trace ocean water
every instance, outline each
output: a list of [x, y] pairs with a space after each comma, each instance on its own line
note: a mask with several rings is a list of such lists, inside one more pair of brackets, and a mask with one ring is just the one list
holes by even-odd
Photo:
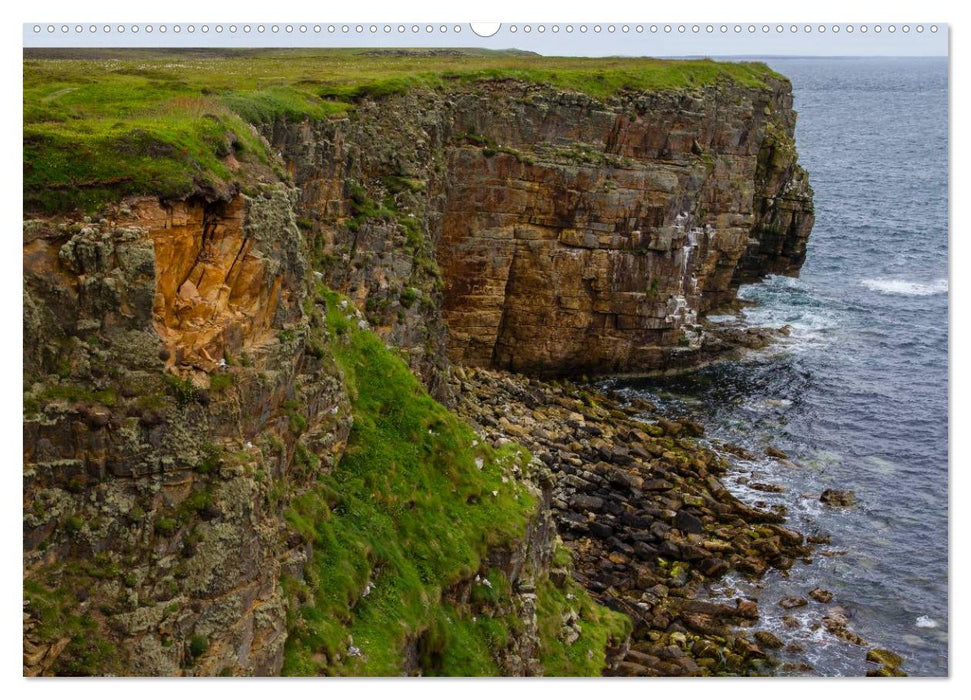
[[[806, 533], [830, 534], [831, 543], [818, 546], [810, 564], [798, 562], [787, 577], [774, 572], [757, 586], [729, 578], [711, 590], [713, 595], [759, 594], [762, 627], [807, 648], [806, 655], [782, 655], [792, 661], [808, 658], [813, 675], [862, 675], [866, 671], [865, 648], [842, 642], [813, 625], [836, 604], [849, 612], [849, 627], [873, 646], [889, 648], [905, 656], [904, 670], [913, 676], [948, 674], [948, 434], [947, 63], [945, 59], [767, 59], [770, 66], [792, 79], [798, 118], [796, 144], [815, 191], [816, 223], [800, 278], [773, 277], [742, 289], [741, 296], [758, 304], [736, 318], [721, 318], [723, 322], [792, 327], [790, 338], [743, 361], [721, 363], [673, 380], [611, 380], [613, 387], [642, 395], [675, 413], [691, 414], [707, 425], [709, 439], [730, 440], [761, 456], [770, 444], [788, 453], [793, 466], [763, 457], [750, 461], [736, 459], [729, 485], [746, 502], [786, 506], [790, 524]], [[803, 595], [818, 585], [836, 594], [829, 605], [814, 602], [794, 612], [799, 627], [783, 625], [780, 598]], [[859, 505], [849, 509], [832, 509], [817, 500], [824, 488], [854, 489]], [[782, 485], [788, 490], [778, 495], [751, 488], [751, 483]]]

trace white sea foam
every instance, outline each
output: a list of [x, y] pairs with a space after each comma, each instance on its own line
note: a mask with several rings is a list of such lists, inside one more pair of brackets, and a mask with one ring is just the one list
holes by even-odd
[[915, 623], [917, 627], [922, 628], [936, 628], [939, 624], [934, 620], [926, 615], [922, 615], [917, 618]]
[[896, 279], [867, 279], [861, 280], [860, 284], [869, 289], [885, 294], [909, 296], [925, 296], [948, 293], [948, 279], [942, 278], [931, 282], [918, 282]]

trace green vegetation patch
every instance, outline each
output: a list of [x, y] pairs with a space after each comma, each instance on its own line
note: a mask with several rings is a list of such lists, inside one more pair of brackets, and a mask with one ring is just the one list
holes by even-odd
[[[334, 356], [343, 371], [353, 403], [354, 424], [345, 453], [333, 472], [321, 475], [312, 489], [292, 499], [285, 516], [291, 526], [313, 544], [314, 553], [302, 582], [288, 577], [283, 583], [292, 600], [283, 674], [288, 675], [397, 675], [409, 670], [403, 667], [405, 645], [412, 644], [422, 675], [493, 676], [502, 674], [501, 660], [514, 634], [522, 631], [523, 621], [513, 613], [511, 583], [496, 569], [473, 583], [468, 603], [448, 603], [443, 595], [451, 586], [476, 576], [488, 551], [520, 541], [537, 503], [524, 485], [504, 475], [516, 464], [525, 469], [531, 456], [513, 442], [496, 449], [481, 443], [472, 429], [431, 398], [401, 359], [369, 330], [362, 329], [352, 304], [320, 286]], [[537, 590], [544, 664], [553, 674], [593, 676], [602, 672], [606, 647], [630, 632], [628, 619], [598, 606], [583, 589], [569, 581], [561, 591], [544, 579]], [[566, 611], [577, 610], [583, 633], [569, 645], [556, 639]], [[557, 555], [569, 562], [568, 551]]]
[[[548, 580], [541, 581], [537, 587], [537, 617], [540, 633], [540, 658], [546, 676], [600, 676], [605, 667], [607, 648], [618, 646], [631, 632], [632, 624], [629, 618], [622, 614], [597, 604], [586, 591], [569, 578], [563, 588], [557, 588]], [[570, 619], [574, 614], [576, 618], [572, 623], [578, 631], [578, 636], [572, 641], [564, 635], [564, 619]]]
[[47, 403], [58, 400], [73, 403], [85, 403], [100, 404], [106, 406], [113, 406], [117, 399], [115, 392], [110, 389], [98, 390], [76, 385], [60, 384], [44, 388], [39, 397], [39, 403]]
[[[66, 644], [48, 671], [57, 675], [78, 676], [101, 675], [121, 675], [125, 673], [123, 656], [115, 645], [105, 637], [101, 626], [91, 612], [78, 613], [78, 600], [76, 592], [69, 589], [46, 585], [39, 580], [25, 579], [24, 586], [25, 611], [29, 612], [36, 625], [29, 631], [32, 637], [44, 645]], [[81, 588], [83, 577], [73, 579], [76, 585]]]
[[523, 485], [503, 478], [503, 466], [529, 459], [524, 450], [511, 444], [498, 451], [478, 442], [474, 431], [430, 397], [405, 364], [372, 333], [361, 329], [349, 303], [342, 310], [338, 296], [326, 291], [328, 327], [334, 337], [332, 351], [343, 370], [353, 398], [354, 424], [345, 454], [333, 472], [322, 477], [312, 490], [294, 499], [286, 516], [291, 525], [314, 544], [314, 558], [307, 568], [307, 582], [287, 581], [290, 592], [303, 603], [292, 615], [283, 673], [291, 675], [393, 675], [402, 673], [402, 651], [407, 639], [436, 638], [428, 657], [436, 664], [427, 670], [449, 676], [498, 673], [490, 644], [496, 639], [486, 620], [480, 630], [459, 611], [442, 605], [442, 590], [475, 574], [487, 550], [520, 539], [536, 503]]

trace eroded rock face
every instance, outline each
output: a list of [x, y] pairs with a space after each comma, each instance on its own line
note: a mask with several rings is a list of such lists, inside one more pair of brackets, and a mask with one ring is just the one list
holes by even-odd
[[467, 145], [449, 150], [447, 195], [438, 254], [445, 280], [444, 315], [449, 331], [449, 354], [460, 363], [536, 373], [607, 372], [665, 369], [676, 355], [699, 350], [703, 342], [698, 322], [705, 312], [731, 303], [739, 283], [770, 273], [794, 273], [802, 262], [812, 221], [811, 190], [792, 149], [792, 116], [788, 94], [779, 85], [774, 92], [712, 87], [699, 94], [681, 93], [626, 99], [606, 105], [562, 95], [526, 103], [506, 115], [484, 106], [469, 126], [504, 147], [489, 158], [486, 150]]
[[[286, 516], [286, 510], [342, 459], [353, 420], [345, 379], [331, 354], [320, 297], [307, 294], [305, 254], [293, 214], [293, 190], [274, 184], [258, 196], [214, 202], [192, 201], [165, 205], [149, 199], [130, 200], [99, 217], [32, 220], [24, 224], [25, 367], [24, 474], [24, 675], [278, 675], [283, 669], [289, 609], [302, 603], [292, 587], [304, 585], [314, 545]], [[477, 571], [443, 591], [442, 603], [460, 606], [471, 615], [520, 619], [504, 644], [489, 651], [506, 675], [542, 674], [537, 586], [546, 584], [557, 538], [550, 507], [551, 483], [526, 483], [537, 502], [521, 537], [493, 542]], [[476, 599], [472, 590], [497, 571], [511, 588], [500, 600]], [[425, 632], [417, 629], [401, 650], [403, 671], [420, 674], [419, 653]], [[354, 323], [367, 328], [363, 315], [344, 301]], [[607, 665], [614, 665], [625, 648], [607, 649]], [[564, 574], [561, 595], [577, 586]]]
[[[781, 80], [759, 89], [732, 85], [616, 97], [604, 100], [508, 81], [447, 94], [417, 93], [362, 105], [347, 119], [317, 126], [278, 123], [265, 130], [283, 154], [302, 193], [299, 206], [323, 256], [327, 282], [355, 298], [389, 340], [412, 351], [414, 368], [434, 385], [432, 359], [444, 349], [454, 363], [537, 373], [648, 371], [687, 365], [713, 350], [700, 323], [707, 312], [732, 305], [738, 285], [771, 273], [794, 274], [802, 263], [813, 220], [812, 195], [805, 172], [797, 165], [789, 83]], [[355, 205], [364, 192], [373, 207]]]
[[[304, 296], [305, 264], [292, 210], [293, 190], [274, 184], [258, 196], [213, 203], [193, 201], [165, 205], [150, 199], [132, 200], [94, 220], [26, 221], [24, 235], [24, 460], [25, 674], [272, 675], [280, 673], [286, 636], [286, 597], [280, 579], [302, 577], [309, 550], [282, 519], [283, 498], [300, 494], [315, 477], [299, 454], [318, 454], [323, 469], [335, 464], [350, 430], [350, 403], [334, 360], [308, 348], [313, 332], [299, 305]], [[48, 636], [58, 625], [68, 631], [62, 640]], [[71, 625], [84, 625], [84, 635], [73, 634]]]
[[287, 229], [293, 227], [290, 190], [273, 197], [235, 198], [228, 202], [177, 204], [165, 207], [150, 199], [139, 203], [133, 212], [134, 222], [148, 230], [153, 242], [157, 274], [154, 305], [155, 327], [170, 353], [170, 364], [197, 363], [209, 370], [228, 353], [235, 355], [271, 337], [272, 329], [298, 317], [298, 290], [303, 281], [304, 267], [297, 235]]

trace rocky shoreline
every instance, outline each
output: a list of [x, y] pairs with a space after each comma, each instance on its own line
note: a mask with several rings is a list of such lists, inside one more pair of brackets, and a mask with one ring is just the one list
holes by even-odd
[[[814, 545], [827, 542], [827, 537], [807, 536], [785, 527], [785, 512], [750, 507], [731, 494], [718, 478], [730, 468], [729, 460], [699, 442], [704, 427], [689, 419], [671, 420], [645, 400], [630, 400], [565, 380], [547, 381], [499, 371], [455, 367], [457, 410], [493, 444], [515, 441], [529, 449], [551, 472], [553, 483], [552, 509], [560, 536], [573, 553], [576, 580], [600, 602], [629, 616], [633, 622], [632, 640], [626, 656], [608, 671], [609, 675], [652, 676], [759, 675], [812, 672], [812, 666], [804, 661], [782, 663], [777, 657], [780, 651], [795, 659], [805, 650], [797, 643], [786, 645], [772, 632], [756, 629], [760, 600], [742, 595], [730, 601], [707, 599], [703, 589], [731, 570], [756, 581], [772, 568], [787, 573], [797, 559], [809, 560]], [[835, 604], [812, 626], [848, 643], [869, 646], [848, 627], [848, 612]], [[883, 649], [868, 650], [869, 675], [904, 675], [900, 656]], [[833, 593], [816, 588], [806, 594], [819, 603], [831, 603]], [[779, 600], [783, 608], [805, 606], [806, 599]], [[729, 453], [742, 449], [725, 444], [722, 451]], [[801, 624], [789, 615], [787, 624]]]

